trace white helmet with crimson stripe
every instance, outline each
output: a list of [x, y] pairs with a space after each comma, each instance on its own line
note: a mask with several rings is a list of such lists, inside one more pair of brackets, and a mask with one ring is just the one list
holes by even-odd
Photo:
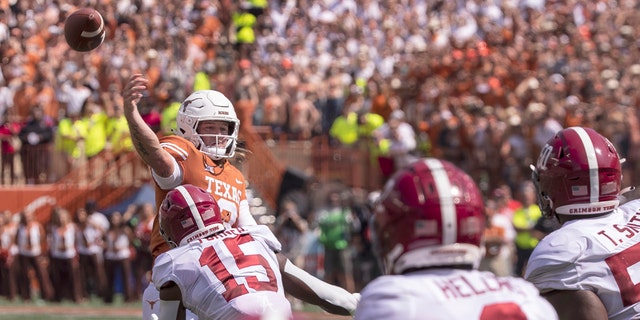
[[483, 255], [482, 235], [484, 230], [485, 223], [483, 198], [477, 186], [470, 176], [449, 162], [432, 158], [424, 158], [413, 163], [395, 173], [386, 184], [376, 204], [372, 220], [373, 242], [374, 250], [387, 274], [399, 274], [409, 270], [431, 267], [445, 267], [460, 266], [477, 267]]
[[169, 244], [173, 247], [186, 244], [192, 241], [205, 238], [226, 230], [222, 222], [220, 209], [216, 201], [211, 194], [201, 188], [188, 184], [179, 186], [168, 192], [159, 209], [159, 225], [160, 233]]
[[532, 166], [532, 178], [537, 190], [539, 205], [544, 214], [551, 215], [555, 213], [565, 215], [592, 215], [605, 213], [614, 210], [620, 203], [619, 196], [621, 192], [622, 172], [621, 167], [622, 161], [614, 146], [608, 139], [591, 128], [581, 127], [569, 127], [558, 132], [547, 143], [543, 148], [535, 166]]

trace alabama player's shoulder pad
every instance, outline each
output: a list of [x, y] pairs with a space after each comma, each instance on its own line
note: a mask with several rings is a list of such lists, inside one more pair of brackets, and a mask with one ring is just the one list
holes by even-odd
[[273, 251], [278, 252], [282, 251], [282, 246], [270, 229], [265, 225], [250, 225], [241, 227], [246, 230], [255, 238], [259, 238], [263, 240]]
[[590, 247], [590, 240], [583, 235], [578, 233], [571, 229], [567, 228], [548, 235], [539, 242], [529, 260], [526, 270], [525, 278], [529, 280], [559, 270], [567, 268], [574, 268], [577, 260], [581, 257], [585, 255], [585, 251]]

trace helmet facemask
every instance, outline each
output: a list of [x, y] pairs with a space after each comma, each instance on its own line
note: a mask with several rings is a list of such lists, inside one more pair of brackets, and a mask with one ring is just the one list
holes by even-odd
[[[234, 128], [236, 124], [232, 123], [228, 123], [229, 128], [228, 131], [231, 134], [217, 134], [199, 133], [198, 129], [193, 131], [197, 132], [193, 135], [191, 140], [198, 149], [214, 160], [219, 160], [223, 158], [231, 158], [235, 155], [235, 151], [237, 143], [237, 133]], [[207, 120], [203, 120], [196, 123], [196, 127], [201, 123]]]
[[178, 247], [178, 244], [170, 238], [161, 226], [159, 229], [159, 231], [164, 240], [169, 244], [170, 248], [174, 248]]
[[535, 188], [536, 192], [537, 202], [540, 209], [542, 213], [545, 217], [554, 217], [553, 202], [550, 197], [543, 192], [540, 187], [540, 178], [537, 170], [534, 165], [530, 165], [530, 169], [532, 170], [531, 179]]

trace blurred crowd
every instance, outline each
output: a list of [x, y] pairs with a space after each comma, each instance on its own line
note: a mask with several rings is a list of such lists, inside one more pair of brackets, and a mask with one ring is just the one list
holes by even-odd
[[[56, 144], [55, 150], [65, 150], [71, 166], [82, 150], [87, 157], [110, 147], [104, 132], [88, 137], [86, 128], [104, 127], [105, 119], [118, 117], [123, 82], [134, 72], [144, 73], [152, 82], [142, 110], [159, 133], [168, 133], [178, 102], [195, 89], [213, 88], [227, 94], [254, 125], [268, 128], [266, 137], [277, 139], [309, 139], [324, 135], [342, 143], [331, 131], [337, 119], [372, 112], [388, 122], [394, 110], [401, 110], [414, 132], [417, 146], [407, 152], [446, 158], [471, 173], [486, 193], [503, 182], [515, 189], [519, 181], [528, 177], [528, 165], [547, 139], [559, 128], [578, 124], [593, 127], [608, 136], [629, 161], [625, 164], [627, 184], [637, 171], [634, 150], [638, 150], [636, 94], [633, 89], [640, 80], [637, 45], [633, 35], [638, 26], [637, 1], [612, 2], [606, 1], [383, 1], [180, 1], [143, 1], [74, 1], [69, 3], [20, 1], [2, 6], [0, 13], [1, 88], [0, 111], [9, 135], [26, 122], [35, 108], [41, 108], [47, 124], [57, 132], [52, 140], [35, 136], [14, 141], [19, 146], [43, 143]], [[103, 14], [109, 32], [104, 45], [89, 53], [69, 51], [62, 33], [65, 16], [79, 6], [93, 6]], [[41, 172], [30, 173], [29, 181], [49, 181], [62, 175], [66, 168], [54, 168], [62, 173], [44, 179]], [[72, 146], [66, 149], [58, 136], [68, 136]], [[88, 125], [76, 125], [76, 119], [89, 116]], [[96, 145], [73, 148], [73, 140]], [[2, 149], [10, 159], [11, 145]], [[58, 128], [63, 121], [73, 125]], [[361, 138], [356, 132], [351, 141]]]
[[99, 211], [94, 201], [90, 200], [75, 212], [59, 207], [53, 209], [51, 221], [45, 224], [35, 219], [33, 213], [26, 211], [15, 214], [5, 210], [0, 217], [0, 293], [6, 300], [28, 302], [40, 299], [50, 302], [72, 301], [76, 303], [88, 302], [92, 299], [99, 299], [106, 303], [113, 303], [116, 295], [120, 294], [124, 302], [139, 301], [143, 290], [149, 282], [152, 259], [149, 249], [150, 236], [155, 213], [154, 205], [150, 203], [130, 205], [124, 212], [117, 211], [111, 212], [108, 216]]
[[[195, 89], [216, 89], [232, 99], [243, 124], [262, 128], [265, 138], [281, 141], [327, 138], [335, 145], [369, 149], [385, 177], [403, 163], [421, 155], [447, 159], [473, 176], [488, 199], [487, 207], [499, 208], [505, 194], [521, 194], [530, 176], [529, 167], [547, 140], [561, 128], [576, 125], [592, 127], [609, 138], [624, 158], [624, 186], [633, 185], [640, 173], [640, 133], [637, 116], [640, 94], [640, 44], [634, 35], [640, 30], [639, 1], [569, 0], [487, 0], [453, 1], [402, 0], [392, 1], [361, 0], [239, 1], [212, 0], [68, 1], [0, 1], [0, 102], [2, 149], [2, 183], [14, 183], [13, 154], [21, 155], [26, 183], [52, 182], [83, 159], [102, 152], [129, 152], [132, 145], [117, 145], [128, 134], [121, 118], [121, 90], [129, 75], [142, 72], [151, 82], [141, 110], [158, 134], [169, 134], [180, 101]], [[63, 38], [64, 18], [75, 8], [89, 5], [102, 13], [108, 30], [106, 42], [90, 53], [70, 51]], [[41, 145], [66, 159], [63, 168], [29, 162], [29, 148]], [[515, 264], [510, 252], [505, 273], [520, 273], [522, 266]], [[528, 251], [539, 233], [519, 239]], [[530, 234], [534, 225], [527, 209], [524, 219]], [[512, 215], [507, 215], [505, 227], [518, 225]], [[286, 222], [291, 227], [304, 228], [302, 221]], [[333, 252], [336, 259], [344, 258], [341, 252]], [[509, 242], [518, 242], [516, 235]]]
[[[118, 118], [121, 87], [131, 73], [143, 73], [152, 81], [142, 111], [155, 129], [168, 134], [178, 103], [193, 90], [211, 88], [222, 92], [233, 100], [243, 123], [268, 128], [266, 138], [308, 140], [320, 135], [348, 145], [373, 136], [373, 148], [383, 166], [391, 150], [381, 133], [372, 134], [381, 122], [362, 129], [364, 114], [380, 115], [383, 124], [392, 120], [392, 111], [401, 110], [403, 121], [411, 126], [416, 143], [398, 152], [445, 158], [471, 173], [485, 193], [506, 182], [513, 190], [528, 176], [528, 166], [546, 140], [560, 128], [575, 125], [591, 126], [611, 139], [625, 158], [634, 159], [638, 144], [636, 107], [638, 95], [634, 89], [640, 80], [637, 44], [633, 36], [639, 27], [637, 1], [469, 1], [461, 2], [408, 0], [400, 1], [182, 1], [149, 0], [145, 1], [50, 1], [5, 3], [0, 9], [1, 94], [0, 113], [10, 133], [30, 119], [35, 109], [41, 108], [46, 126], [54, 127], [54, 139], [33, 135], [18, 140], [17, 146], [44, 143], [56, 144], [55, 150], [65, 150], [70, 166], [82, 151], [87, 158], [111, 146], [104, 131], [87, 138], [85, 129], [103, 127], [107, 118]], [[88, 54], [68, 49], [63, 36], [64, 17], [80, 6], [93, 6], [103, 15], [109, 33], [104, 44]], [[638, 170], [635, 160], [625, 163], [625, 178], [629, 184]], [[65, 148], [61, 137], [97, 145]], [[76, 119], [89, 117], [84, 126], [76, 123]], [[344, 141], [344, 127], [352, 131]], [[2, 153], [11, 153], [10, 145]]]

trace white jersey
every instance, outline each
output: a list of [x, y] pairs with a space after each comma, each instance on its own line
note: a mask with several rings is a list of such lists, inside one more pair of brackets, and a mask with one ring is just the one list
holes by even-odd
[[379, 277], [367, 285], [361, 293], [361, 298], [356, 311], [355, 319], [401, 319], [412, 320], [491, 319], [553, 320], [558, 318], [550, 303], [540, 296], [537, 289], [531, 284], [520, 278], [510, 277], [499, 277], [489, 272], [473, 270], [447, 269], [430, 269], [399, 275], [388, 275]]
[[153, 267], [152, 280], [158, 290], [168, 281], [174, 281], [180, 288], [185, 306], [201, 319], [237, 319], [242, 317], [271, 315], [278, 319], [287, 319], [292, 317], [290, 304], [284, 294], [279, 266], [275, 253], [281, 250], [281, 245], [265, 225], [257, 225], [228, 229], [215, 236], [172, 249], [158, 256]]
[[640, 311], [640, 224], [640, 200], [633, 200], [622, 205], [609, 214], [597, 218], [579, 219], [567, 222], [559, 229], [545, 237], [536, 247], [528, 262], [525, 278], [536, 286], [542, 293], [554, 290], [590, 290], [597, 294], [607, 310], [609, 319], [629, 319], [639, 317]]

